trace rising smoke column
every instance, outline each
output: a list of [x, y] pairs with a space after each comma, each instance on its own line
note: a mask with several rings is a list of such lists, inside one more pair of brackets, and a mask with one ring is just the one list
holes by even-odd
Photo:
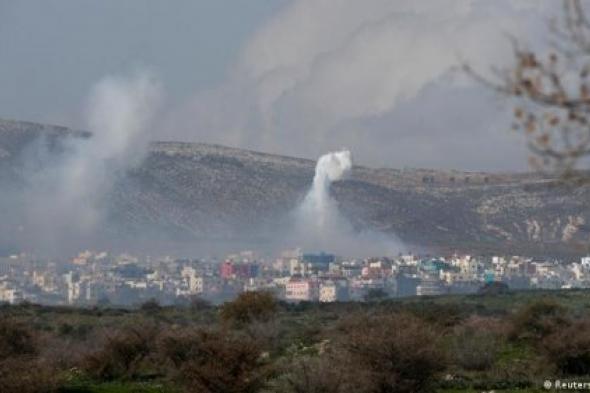
[[347, 220], [343, 218], [338, 210], [337, 202], [330, 196], [330, 187], [333, 182], [346, 178], [352, 169], [352, 159], [350, 151], [344, 150], [336, 152], [330, 152], [320, 157], [317, 162], [312, 185], [303, 201], [296, 211], [296, 238], [304, 248], [318, 250], [332, 248], [340, 248], [342, 239], [351, 231], [351, 227]]
[[105, 77], [93, 87], [87, 105], [87, 116], [88, 129], [94, 134], [89, 142], [79, 146], [68, 162], [67, 168], [62, 172], [62, 198], [85, 204], [83, 211], [88, 222], [82, 224], [90, 226], [95, 226], [100, 213], [97, 209], [100, 198], [108, 193], [114, 184], [116, 179], [129, 169], [139, 164], [146, 153], [150, 138], [149, 133], [151, 124], [160, 101], [161, 91], [159, 83], [154, 76], [147, 72], [143, 71], [128, 77], [114, 76]]
[[340, 180], [344, 178], [349, 174], [352, 167], [352, 160], [350, 151], [345, 150], [337, 152], [331, 152], [320, 157], [316, 165], [313, 183], [301, 206], [301, 213], [304, 223], [308, 229], [314, 232], [316, 236], [321, 236], [335, 225], [342, 224], [336, 203], [330, 196], [330, 186], [332, 182]]
[[346, 256], [361, 257], [369, 255], [377, 256], [392, 255], [403, 249], [401, 243], [395, 235], [383, 233], [368, 229], [356, 230], [348, 220], [339, 210], [338, 203], [330, 194], [330, 189], [333, 182], [346, 179], [352, 168], [352, 159], [351, 152], [347, 150], [326, 153], [318, 159], [312, 184], [304, 199], [295, 212], [295, 235], [289, 240], [294, 241], [306, 251], [327, 251]]
[[25, 220], [19, 246], [51, 255], [61, 255], [83, 247], [93, 247], [101, 236], [97, 233], [108, 212], [107, 197], [118, 179], [125, 175], [126, 171], [139, 164], [147, 151], [154, 117], [161, 100], [161, 88], [159, 82], [152, 74], [142, 71], [129, 76], [109, 76], [102, 79], [92, 88], [86, 107], [87, 128], [93, 135], [89, 138], [72, 138], [65, 140], [65, 152], [58, 157], [36, 150], [32, 151], [27, 161], [43, 161], [42, 169], [25, 174], [29, 188], [24, 192]]

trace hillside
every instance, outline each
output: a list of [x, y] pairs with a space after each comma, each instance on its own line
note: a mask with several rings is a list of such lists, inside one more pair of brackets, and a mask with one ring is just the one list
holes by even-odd
[[[331, 189], [341, 210], [357, 228], [369, 228], [396, 235], [408, 244], [439, 248], [445, 251], [494, 252], [541, 254], [583, 253], [581, 249], [571, 245], [589, 240], [590, 232], [586, 224], [590, 218], [590, 187], [569, 187], [561, 185], [554, 180], [531, 174], [494, 174], [412, 169], [371, 168], [355, 166], [349, 179], [335, 183]], [[109, 223], [108, 232], [133, 237], [145, 232], [163, 233], [172, 238], [190, 241], [201, 239], [264, 239], [272, 234], [276, 225], [283, 222], [306, 192], [313, 178], [315, 163], [310, 160], [266, 154], [219, 146], [193, 143], [157, 142], [152, 144], [144, 162], [120, 178], [108, 199]], [[68, 137], [91, 137], [86, 133], [31, 123], [2, 121], [0, 125], [0, 182], [22, 183], [22, 154], [32, 142], [44, 135], [50, 151], [59, 154], [62, 139]]]

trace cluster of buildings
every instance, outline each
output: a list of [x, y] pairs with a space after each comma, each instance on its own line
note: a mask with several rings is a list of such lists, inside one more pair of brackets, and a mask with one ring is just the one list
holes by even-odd
[[244, 251], [219, 260], [215, 258], [200, 259], [154, 258], [126, 254], [114, 255], [104, 252], [85, 251], [67, 261], [45, 260], [24, 254], [0, 258], [0, 301], [13, 304], [25, 301], [45, 304], [94, 305], [98, 304], [137, 305], [154, 298], [162, 304], [180, 304], [196, 297], [217, 303], [229, 300], [244, 291], [266, 290], [274, 292], [278, 298], [291, 302], [309, 301], [314, 302], [358, 301], [387, 297], [430, 296], [454, 293], [475, 293], [488, 283], [501, 282], [514, 289], [538, 288], [542, 289], [583, 288], [590, 287], [590, 256], [575, 261], [541, 260], [519, 256], [474, 257], [469, 255], [437, 256], [400, 255], [394, 257], [344, 258], [324, 253], [304, 253], [299, 249], [283, 251], [278, 257], [263, 257], [251, 251]]

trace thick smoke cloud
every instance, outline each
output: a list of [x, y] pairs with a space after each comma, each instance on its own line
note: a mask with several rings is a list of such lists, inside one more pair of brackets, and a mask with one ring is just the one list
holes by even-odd
[[171, 116], [169, 131], [186, 139], [195, 139], [312, 158], [343, 145], [351, 147], [360, 163], [373, 165], [418, 166], [492, 170], [523, 169], [526, 164], [524, 147], [508, 132], [509, 122], [503, 114], [508, 110], [481, 86], [451, 70], [463, 59], [468, 59], [474, 67], [486, 71], [492, 65], [500, 66], [511, 58], [511, 46], [506, 34], [528, 38], [547, 28], [542, 22], [559, 6], [552, 2], [526, 1], [485, 1], [445, 0], [433, 2], [374, 0], [299, 0], [286, 7], [258, 31], [247, 44], [226, 83], [214, 90], [198, 93], [185, 109]]
[[58, 254], [85, 246], [92, 247], [99, 243], [103, 235], [96, 232], [106, 215], [105, 200], [119, 176], [124, 175], [125, 171], [141, 162], [151, 138], [151, 122], [160, 102], [161, 90], [158, 82], [150, 73], [139, 72], [129, 77], [106, 77], [94, 86], [87, 101], [85, 115], [92, 137], [86, 139], [70, 138], [65, 140], [64, 152], [58, 156], [46, 151], [46, 142], [42, 139], [28, 150], [23, 161], [29, 165], [25, 177], [27, 182], [22, 209], [24, 225], [20, 228], [19, 245], [22, 249], [54, 254]]

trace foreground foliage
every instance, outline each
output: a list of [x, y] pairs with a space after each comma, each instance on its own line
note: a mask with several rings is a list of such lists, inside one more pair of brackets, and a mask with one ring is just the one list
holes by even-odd
[[266, 293], [245, 295], [220, 307], [157, 307], [130, 309], [104, 308], [81, 309], [30, 305], [0, 306], [0, 391], [26, 393], [136, 392], [140, 393], [225, 392], [234, 393], [269, 392], [362, 392], [490, 391], [541, 391], [544, 379], [574, 380], [590, 373], [590, 292], [572, 290], [551, 292], [518, 292], [487, 295], [385, 300], [363, 303], [319, 304], [287, 304], [278, 302]]

